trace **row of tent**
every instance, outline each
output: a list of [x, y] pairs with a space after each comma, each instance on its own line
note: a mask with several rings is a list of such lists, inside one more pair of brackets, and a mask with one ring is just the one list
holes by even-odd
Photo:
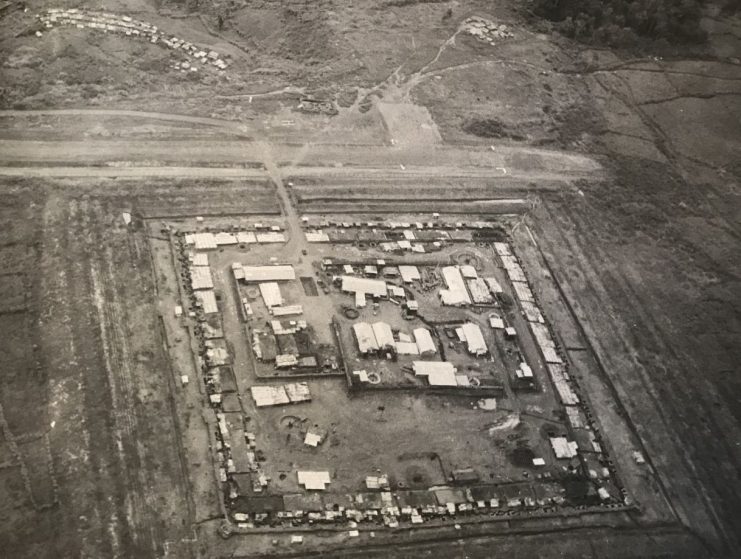
[[245, 244], [270, 243], [282, 243], [286, 242], [285, 234], [279, 230], [262, 232], [242, 231], [234, 233], [226, 232], [213, 233], [209, 232], [194, 233], [185, 235], [185, 241], [187, 245], [194, 246], [196, 250], [212, 250], [222, 246]]
[[554, 340], [534, 297], [525, 274], [512, 250], [508, 243], [494, 242], [494, 249], [501, 260], [515, 291], [517, 297], [536, 342], [546, 363], [549, 374], [561, 401], [567, 406], [579, 404], [580, 400], [573, 388], [567, 372], [565, 363], [559, 354]]
[[178, 50], [189, 56], [195, 61], [205, 65], [209, 64], [221, 70], [225, 70], [228, 64], [218, 52], [211, 50], [204, 50], [191, 43], [161, 31], [157, 26], [125, 16], [102, 11], [82, 10], [76, 8], [68, 9], [53, 8], [36, 16], [47, 30], [57, 25], [70, 25], [80, 29], [89, 29], [121, 34], [131, 37], [142, 37], [154, 44], [162, 44], [174, 50]]

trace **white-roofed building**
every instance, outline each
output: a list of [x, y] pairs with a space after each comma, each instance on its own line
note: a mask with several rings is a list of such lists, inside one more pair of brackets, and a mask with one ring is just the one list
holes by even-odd
[[432, 371], [427, 376], [428, 382], [430, 386], [438, 386], [457, 387], [459, 384], [458, 379], [454, 372], [444, 371]]
[[341, 278], [343, 291], [349, 293], [355, 293], [360, 292], [373, 297], [383, 297], [387, 296], [387, 286], [385, 281], [344, 275]]
[[247, 231], [239, 232], [235, 235], [239, 244], [253, 244], [257, 242], [255, 233]]
[[479, 326], [476, 324], [468, 322], [463, 324], [461, 328], [463, 332], [469, 353], [478, 356], [485, 355], [489, 352], [482, 332]]
[[284, 233], [270, 231], [272, 232], [264, 232], [256, 234], [256, 238], [258, 243], [282, 243], [286, 241]]
[[215, 233], [214, 238], [217, 246], [238, 244], [237, 236], [231, 233], [225, 232], [220, 232], [216, 234]]
[[244, 278], [244, 271], [242, 266], [240, 263], [234, 262], [231, 267], [235, 280], [243, 280]]
[[201, 290], [194, 293], [199, 302], [201, 307], [205, 314], [214, 314], [219, 312], [219, 311], [214, 291], [212, 290]]
[[192, 262], [193, 266], [208, 266], [209, 264], [208, 257], [208, 253], [198, 253], [194, 255]]
[[364, 322], [359, 322], [354, 324], [353, 325], [353, 330], [358, 344], [359, 350], [361, 354], [367, 354], [378, 350], [379, 346], [376, 340], [372, 326], [368, 323]]
[[527, 283], [519, 282], [512, 282], [512, 284], [516, 293], [517, 297], [520, 301], [535, 302], [534, 297]]
[[466, 342], [466, 338], [464, 329], [462, 327], [458, 327], [454, 329], [459, 341], [464, 343]]
[[385, 322], [380, 321], [372, 324], [373, 333], [377, 344], [380, 349], [395, 348], [395, 342], [391, 328], [389, 324]]
[[265, 304], [268, 308], [277, 307], [283, 304], [282, 296], [277, 282], [265, 282], [259, 284], [260, 292]]
[[521, 362], [519, 366], [515, 371], [517, 379], [533, 379], [533, 373], [531, 368], [526, 362]]
[[329, 472], [323, 471], [297, 471], [299, 485], [303, 485], [306, 490], [325, 490], [327, 485], [331, 483], [330, 475]]
[[477, 304], [490, 304], [494, 302], [493, 297], [484, 279], [480, 278], [466, 280], [473, 302]]
[[504, 329], [505, 325], [504, 321], [500, 316], [496, 315], [491, 315], [489, 318], [489, 323], [492, 329]]
[[493, 277], [488, 277], [484, 279], [488, 286], [491, 293], [495, 295], [503, 293], [503, 289], [498, 281]]
[[412, 366], [415, 375], [422, 377], [427, 377], [427, 382], [432, 386], [458, 386], [458, 381], [455, 377], [455, 368], [452, 363], [445, 361], [413, 361]]
[[211, 233], [206, 232], [204, 233], [197, 233], [193, 235], [193, 239], [196, 250], [203, 250], [216, 249], [217, 247], [216, 241], [214, 235]]
[[413, 330], [415, 340], [420, 355], [434, 355], [437, 351], [437, 347], [429, 331], [425, 328], [418, 328]]
[[427, 376], [430, 372], [438, 370], [444, 371], [447, 370], [451, 370], [455, 371], [455, 368], [452, 363], [440, 361], [414, 361], [412, 365], [415, 376]]
[[390, 296], [402, 299], [406, 299], [406, 294], [404, 288], [402, 287], [389, 284], [387, 287]]
[[395, 343], [396, 350], [399, 355], [419, 355], [419, 350], [417, 344], [413, 342], [400, 341]]
[[295, 315], [299, 315], [303, 313], [303, 309], [302, 305], [298, 304], [297, 305], [279, 306], [271, 308], [271, 312], [275, 317], [284, 316]]
[[471, 303], [464, 280], [458, 267], [454, 266], [442, 267], [442, 272], [447, 288], [446, 290], [440, 290], [440, 294], [443, 304], [451, 306], [458, 306], [467, 305]]
[[520, 267], [516, 257], [510, 255], [508, 256], [500, 256], [501, 261], [502, 259], [503, 267], [507, 270], [511, 269], [516, 266]]
[[545, 321], [538, 307], [533, 303], [525, 301], [521, 301], [521, 306], [525, 317], [528, 322], [535, 322], [543, 324]]
[[454, 377], [456, 370], [455, 366], [451, 362], [437, 361], [413, 361], [412, 365], [415, 376], [427, 376], [434, 373], [442, 374], [443, 373], [450, 373]]
[[359, 292], [355, 292], [355, 304], [356, 308], [365, 308], [366, 306], [366, 297], [364, 292], [357, 291]]
[[260, 386], [256, 385], [251, 387], [250, 388], [251, 394], [257, 407], [265, 407], [277, 405], [284, 405], [290, 403], [290, 400], [284, 386], [283, 385], [273, 386]]
[[357, 376], [359, 382], [368, 382], [369, 379], [368, 374], [366, 370], [356, 370], [351, 373], [356, 376]]
[[460, 268], [461, 275], [466, 279], [474, 279], [478, 277], [476, 269], [471, 265], [461, 265]]
[[258, 282], [287, 281], [296, 280], [295, 271], [291, 265], [272, 265], [268, 266], [242, 266], [244, 277], [244, 281], [248, 283]]
[[575, 393], [566, 377], [564, 366], [560, 364], [548, 364], [547, 368], [562, 402], [567, 406], [577, 405], [580, 401], [578, 395]]
[[328, 234], [320, 230], [315, 231], [306, 231], [305, 235], [307, 242], [314, 243], [321, 243], [330, 242], [330, 238], [329, 238]]
[[559, 364], [564, 362], [563, 361], [556, 351], [556, 346], [546, 325], [538, 323], [530, 322], [530, 328], [533, 333], [537, 343], [542, 352], [547, 363]]
[[527, 279], [522, 269], [518, 263], [507, 269], [507, 273], [510, 280], [514, 282], [527, 282]]
[[411, 283], [416, 280], [420, 280], [421, 278], [419, 270], [416, 266], [406, 265], [400, 265], [399, 270], [402, 280], [406, 283]]
[[551, 437], [550, 442], [557, 459], [568, 459], [577, 456], [578, 446], [575, 441], [569, 441], [564, 437]]
[[494, 248], [498, 255], [503, 256], [507, 256], [511, 255], [510, 247], [507, 243], [501, 242], [494, 242]]
[[190, 268], [191, 274], [191, 282], [194, 290], [213, 289], [214, 286], [209, 267], [198, 266]]
[[294, 366], [298, 363], [298, 359], [296, 355], [292, 354], [280, 354], [275, 357], [275, 364], [276, 368], [286, 368]]

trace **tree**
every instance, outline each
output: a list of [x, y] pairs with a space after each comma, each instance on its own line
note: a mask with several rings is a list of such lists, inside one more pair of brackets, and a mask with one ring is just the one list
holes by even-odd
[[[703, 40], [705, 35], [700, 26], [700, 20], [702, 15], [701, 0], [530, 0], [535, 14], [555, 22], [560, 22], [559, 28], [564, 34], [585, 40], [611, 43], [620, 37], [624, 39], [630, 36], [622, 31], [626, 29], [646, 38], [657, 39], [666, 39], [674, 42]], [[728, 0], [737, 5], [741, 0]]]

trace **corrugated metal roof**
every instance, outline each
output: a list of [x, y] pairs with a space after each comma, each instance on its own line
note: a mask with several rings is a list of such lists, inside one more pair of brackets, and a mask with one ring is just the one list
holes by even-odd
[[484, 355], [489, 352], [482, 332], [478, 324], [470, 323], [464, 323], [461, 327], [464, 333], [468, 351], [474, 355]]
[[503, 256], [510, 255], [512, 254], [508, 243], [500, 242], [495, 242], [494, 247], [498, 255]]
[[554, 451], [555, 456], [559, 459], [576, 457], [578, 448], [576, 441], [569, 441], [564, 437], [553, 437], [549, 440]]
[[557, 364], [548, 364], [547, 367], [554, 384], [561, 400], [566, 406], [579, 404], [578, 395], [574, 392], [570, 384], [566, 378], [563, 365]]
[[427, 376], [428, 382], [431, 386], [441, 386], [458, 387], [458, 381], [457, 377], [454, 372], [444, 371], [433, 371]]
[[406, 265], [400, 265], [399, 269], [402, 280], [406, 283], [411, 283], [415, 280], [420, 280], [421, 278], [419, 270], [416, 266]]
[[279, 286], [276, 282], [267, 282], [259, 284], [260, 293], [265, 303], [268, 308], [280, 306], [283, 301]]
[[418, 328], [413, 330], [414, 336], [420, 355], [435, 354], [437, 351], [437, 347], [435, 344], [430, 332], [425, 328]]
[[372, 329], [379, 348], [391, 348], [395, 347], [395, 343], [392, 331], [390, 325], [384, 322], [380, 321], [372, 324]]
[[361, 353], [366, 353], [378, 350], [379, 348], [377, 341], [376, 341], [373, 329], [371, 325], [365, 322], [360, 322], [353, 324], [353, 330]]
[[530, 322], [530, 327], [533, 333], [537, 343], [541, 350], [547, 363], [552, 363], [559, 364], [564, 362], [557, 353], [555, 343], [552, 338], [548, 329], [544, 324], [534, 322]]
[[257, 243], [282, 243], [286, 241], [284, 233], [273, 232], [267, 232], [263, 233], [256, 233]]
[[280, 306], [272, 308], [271, 311], [274, 316], [278, 316], [299, 315], [303, 313], [303, 309], [302, 305], [291, 305], [287, 306]]
[[311, 395], [308, 383], [306, 382], [296, 382], [287, 384], [285, 386], [286, 391], [291, 403], [296, 403], [311, 400]]
[[450, 373], [454, 375], [456, 369], [452, 363], [441, 361], [413, 361], [413, 369], [416, 376], [426, 376], [432, 373]]
[[324, 231], [318, 230], [320, 231], [306, 231], [305, 235], [307, 242], [315, 243], [318, 242], [329, 242], [330, 240], [329, 236]]
[[502, 329], [506, 327], [502, 318], [497, 316], [493, 316], [489, 318], [489, 320], [490, 326], [495, 329]]
[[513, 282], [512, 284], [515, 290], [518, 299], [521, 301], [535, 302], [534, 297], [527, 283], [519, 282]]
[[220, 232], [214, 235], [215, 242], [218, 246], [225, 245], [233, 245], [238, 243], [237, 236], [231, 233], [225, 232]]
[[502, 288], [498, 281], [493, 277], [486, 277], [485, 280], [490, 290], [494, 294], [498, 294], [503, 292]]
[[454, 306], [470, 304], [471, 301], [466, 288], [464, 280], [458, 268], [454, 266], [442, 267], [442, 272], [446, 285], [448, 289], [439, 291], [444, 304]]
[[505, 256], [500, 256], [501, 259], [504, 267], [504, 268], [508, 270], [516, 266], [520, 267], [519, 266], [517, 259], [513, 256]]
[[356, 308], [364, 308], [366, 305], [366, 297], [364, 292], [357, 291], [359, 292], [355, 292], [355, 302]]
[[387, 295], [387, 287], [385, 281], [366, 278], [361, 278], [353, 276], [342, 275], [341, 278], [343, 291], [356, 293], [361, 292], [367, 295], [375, 296], [379, 297]]
[[295, 280], [295, 273], [292, 265], [276, 265], [272, 266], [243, 266], [244, 282], [257, 282], [286, 281]]
[[521, 267], [517, 264], [513, 264], [511, 267], [506, 270], [508, 275], [509, 279], [514, 282], [527, 282], [527, 279]]
[[485, 304], [493, 303], [494, 300], [492, 295], [485, 280], [481, 278], [467, 280], [467, 282], [470, 293], [474, 303]]
[[277, 405], [284, 405], [290, 403], [290, 401], [283, 385], [273, 386], [261, 386], [255, 385], [250, 387], [251, 393], [257, 407], [263, 407]]
[[306, 490], [325, 490], [327, 485], [331, 483], [329, 472], [323, 471], [298, 471], [298, 483], [304, 486]]
[[256, 235], [252, 232], [241, 231], [243, 232], [238, 232], [236, 236], [238, 243], [243, 244], [252, 244], [257, 242]]
[[218, 313], [219, 311], [214, 291], [212, 290], [203, 290], [195, 292], [195, 295], [200, 302], [202, 308], [205, 314], [211, 314]]
[[211, 233], [197, 233], [192, 236], [196, 250], [201, 250], [216, 249], [217, 247], [214, 235]]
[[528, 322], [534, 322], [543, 323], [544, 321], [543, 317], [538, 307], [533, 303], [526, 301], [521, 301], [522, 310]]
[[419, 350], [417, 344], [413, 342], [404, 342], [400, 341], [395, 344], [397, 353], [401, 355], [419, 355]]
[[464, 278], [469, 279], [477, 278], [478, 276], [476, 269], [471, 265], [464, 265], [460, 266], [460, 270], [461, 274]]
[[191, 282], [194, 290], [209, 289], [213, 289], [214, 286], [209, 267], [205, 266], [198, 266], [196, 267], [191, 267]]

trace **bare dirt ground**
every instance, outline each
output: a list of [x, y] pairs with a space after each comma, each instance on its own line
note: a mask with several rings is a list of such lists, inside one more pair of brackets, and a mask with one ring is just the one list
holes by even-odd
[[[592, 364], [614, 388], [614, 405], [600, 417], [607, 427], [613, 414], [627, 418], [644, 445], [655, 474], [638, 481], [667, 500], [670, 514], [649, 510], [630, 518], [636, 529], [584, 528], [575, 521], [504, 523], [498, 532], [441, 531], [434, 543], [403, 545], [382, 535], [355, 552], [345, 534], [327, 534], [325, 556], [583, 556], [730, 557], [738, 555], [741, 511], [741, 405], [739, 200], [740, 44], [738, 19], [706, 14], [709, 44], [659, 57], [585, 48], [527, 27], [511, 2], [289, 2], [266, 1], [234, 8], [220, 32], [215, 10], [187, 14], [176, 5], [106, 1], [101, 8], [136, 16], [230, 56], [230, 71], [194, 79], [170, 69], [171, 56], [159, 47], [72, 29], [18, 35], [42, 6], [37, 1], [3, 15], [0, 39], [0, 104], [10, 112], [0, 113], [0, 257], [0, 336], [0, 544], [9, 557], [150, 557], [229, 556], [236, 548], [217, 537], [218, 511], [203, 450], [209, 431], [194, 413], [200, 394], [176, 392], [167, 351], [184, 332], [162, 332], [157, 312], [170, 312], [175, 295], [157, 292], [150, 253], [167, 250], [161, 241], [147, 238], [140, 217], [284, 212], [296, 223], [295, 201], [320, 207], [343, 186], [356, 187], [356, 199], [341, 199], [336, 211], [368, 210], [368, 200], [392, 194], [387, 183], [407, 185], [406, 205], [378, 205], [384, 211], [411, 211], [416, 196], [435, 198], [429, 209], [469, 198], [470, 207], [504, 198], [528, 198], [529, 215], [514, 235], [549, 265], [568, 307], [559, 310], [599, 358]], [[509, 24], [516, 36], [491, 47], [459, 32], [459, 22], [473, 12]], [[306, 555], [266, 535], [257, 537], [242, 555]], [[295, 109], [304, 92], [335, 102], [337, 116], [306, 114]], [[406, 104], [420, 105], [413, 120], [397, 119], [393, 111]], [[119, 212], [132, 210], [135, 222], [126, 229]], [[375, 105], [382, 98], [392, 112]]]

